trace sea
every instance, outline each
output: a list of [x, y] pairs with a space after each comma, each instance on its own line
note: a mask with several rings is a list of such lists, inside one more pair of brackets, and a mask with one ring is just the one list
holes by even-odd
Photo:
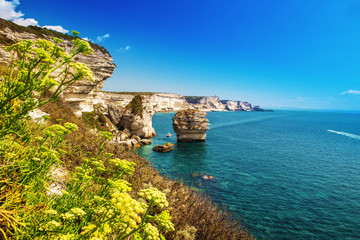
[[[342, 239], [360, 239], [360, 113], [351, 112], [286, 111], [278, 110], [272, 112], [208, 112], [210, 127], [207, 133], [206, 142], [194, 143], [177, 143], [176, 136], [172, 128], [172, 118], [175, 113], [158, 113], [153, 116], [153, 126], [157, 134], [152, 140], [152, 144], [139, 149], [138, 153], [149, 161], [163, 174], [183, 182], [194, 189], [211, 197], [215, 203], [232, 211], [236, 219], [246, 226], [256, 239]], [[166, 153], [153, 152], [151, 147], [167, 142], [175, 144], [174, 150]], [[205, 175], [213, 176], [213, 179], [204, 179]], [[171, 133], [172, 137], [166, 137], [166, 133]]]

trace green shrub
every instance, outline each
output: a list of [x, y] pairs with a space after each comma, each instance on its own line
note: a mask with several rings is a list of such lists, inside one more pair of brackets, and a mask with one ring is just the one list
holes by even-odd
[[140, 95], [135, 95], [133, 99], [128, 103], [126, 107], [127, 109], [131, 109], [132, 113], [136, 115], [141, 115], [144, 109], [143, 104], [143, 97]]

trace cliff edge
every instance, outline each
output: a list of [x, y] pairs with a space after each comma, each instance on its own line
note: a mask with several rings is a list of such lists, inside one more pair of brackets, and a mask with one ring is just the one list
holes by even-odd
[[[81, 112], [88, 111], [93, 111], [93, 105], [101, 102], [101, 96], [98, 96], [105, 82], [112, 74], [116, 66], [113, 62], [113, 59], [106, 49], [94, 43], [90, 42], [91, 47], [95, 50], [93, 55], [80, 55], [75, 58], [76, 61], [86, 64], [93, 72], [94, 81], [86, 80], [78, 81], [66, 90], [63, 95], [64, 100], [70, 103], [72, 108], [79, 116]], [[73, 44], [71, 40], [75, 39], [76, 37], [65, 34], [44, 28], [33, 26], [26, 27], [20, 26], [14, 23], [0, 18], [0, 65], [8, 65], [11, 60], [10, 54], [3, 48], [23, 40], [30, 40], [45, 39], [51, 41], [53, 36], [61, 39], [64, 41], [60, 46], [68, 52]]]

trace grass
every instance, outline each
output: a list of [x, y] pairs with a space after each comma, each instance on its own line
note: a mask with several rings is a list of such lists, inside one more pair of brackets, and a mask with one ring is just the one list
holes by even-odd
[[[165, 235], [166, 239], [173, 239], [177, 240], [184, 239], [190, 240], [197, 239], [201, 240], [220, 239], [254, 239], [239, 222], [234, 220], [231, 214], [226, 210], [215, 205], [209, 198], [202, 194], [194, 191], [185, 185], [161, 175], [147, 160], [140, 157], [137, 153], [133, 151], [113, 143], [110, 143], [105, 146], [105, 152], [113, 153], [115, 158], [133, 160], [137, 165], [133, 174], [129, 179], [133, 189], [133, 195], [145, 186], [153, 186], [164, 192], [167, 192], [167, 199], [169, 203], [169, 209], [176, 231], [174, 232], [169, 232]], [[72, 169], [81, 164], [84, 157], [95, 154], [102, 139], [89, 131], [89, 124], [78, 118], [71, 111], [68, 104], [61, 102], [46, 104], [42, 109], [50, 114], [52, 123], [56, 123], [58, 118], [62, 118], [62, 122], [75, 122], [79, 127], [79, 131], [71, 134], [66, 137], [63, 148], [68, 153], [61, 159], [65, 162], [68, 169]]]

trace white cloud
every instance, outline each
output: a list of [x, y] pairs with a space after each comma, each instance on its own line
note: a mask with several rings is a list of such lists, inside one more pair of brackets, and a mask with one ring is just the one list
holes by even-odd
[[122, 51], [127, 51], [131, 49], [132, 47], [129, 45], [126, 46], [119, 49], [117, 50]]
[[360, 95], [360, 91], [358, 90], [347, 90], [349, 91], [342, 92], [341, 95], [349, 94], [353, 94]]
[[96, 38], [96, 42], [100, 43], [101, 42], [102, 42], [106, 39], [110, 37], [110, 34], [106, 34], [102, 36], [99, 36]]
[[[18, 25], [27, 26], [31, 25], [35, 26], [39, 26], [38, 21], [32, 18], [23, 18], [24, 14], [20, 11], [16, 11], [16, 7], [20, 4], [19, 0], [8, 1], [4, 0], [0, 0], [0, 18], [4, 18], [4, 19], [12, 21]], [[69, 31], [65, 29], [61, 26], [51, 26], [47, 25], [49, 26], [43, 26], [43, 27], [63, 33], [68, 33]]]
[[93, 40], [92, 39], [87, 37], [83, 37], [82, 39], [86, 41], [93, 42]]
[[63, 28], [62, 26], [58, 25], [55, 26], [51, 25], [46, 25], [42, 27], [45, 28], [56, 31], [63, 33], [64, 33], [64, 34], [69, 32], [69, 30]]
[[21, 18], [16, 18], [18, 19], [14, 19], [13, 22], [19, 25], [27, 27], [26, 26], [32, 25], [35, 26], [39, 26], [38, 23], [39, 22], [32, 18], [25, 18], [27, 19]]
[[0, 17], [5, 19], [8, 20], [13, 20], [19, 18], [21, 18], [24, 14], [20, 11], [15, 11], [15, 8], [21, 3], [17, 0], [10, 1], [0, 0]]

